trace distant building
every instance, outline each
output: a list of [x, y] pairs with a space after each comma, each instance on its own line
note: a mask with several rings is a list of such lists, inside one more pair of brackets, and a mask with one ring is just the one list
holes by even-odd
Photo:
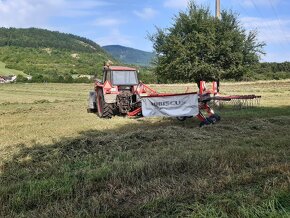
[[8, 76], [0, 76], [0, 83], [8, 83], [15, 82], [17, 77], [18, 76], [12, 75]]
[[1, 76], [0, 77], [0, 83], [5, 83], [6, 80]]
[[94, 77], [94, 75], [86, 75], [80, 74], [82, 75], [78, 75], [77, 78], [84, 78], [93, 79]]

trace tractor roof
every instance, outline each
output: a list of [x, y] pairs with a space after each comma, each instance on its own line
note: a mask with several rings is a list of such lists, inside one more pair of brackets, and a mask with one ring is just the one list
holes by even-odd
[[106, 69], [109, 69], [115, 71], [137, 71], [135, 70], [137, 69], [128, 67], [122, 66], [110, 66]]

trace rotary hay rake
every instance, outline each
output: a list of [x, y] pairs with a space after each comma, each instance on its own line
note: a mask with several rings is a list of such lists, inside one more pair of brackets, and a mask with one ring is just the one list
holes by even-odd
[[[237, 109], [242, 109], [246, 108], [253, 107], [260, 104], [261, 96], [253, 95], [236, 95], [222, 96], [219, 92], [219, 82], [216, 81], [212, 82], [212, 88], [207, 90], [205, 81], [200, 81], [199, 86], [199, 92], [192, 92], [192, 86], [187, 86], [185, 91], [182, 92], [180, 86], [172, 85], [157, 85], [155, 89], [146, 85], [141, 83], [141, 92], [140, 97], [143, 93], [143, 99], [158, 98], [167, 98], [179, 96], [189, 94], [193, 94], [198, 95], [198, 112], [195, 116], [199, 121], [200, 119], [200, 127], [207, 125], [214, 124], [222, 119], [213, 109], [213, 107], [218, 107], [220, 108], [226, 105], [231, 105]], [[142, 111], [143, 111], [145, 107], [143, 104], [137, 109], [127, 114], [130, 117], [140, 115], [142, 116]], [[183, 121], [194, 116], [179, 116], [175, 116], [178, 120]], [[157, 92], [156, 89], [161, 90], [167, 92]]]
[[[260, 101], [261, 97], [253, 94], [249, 95], [234, 95], [222, 96], [219, 92], [219, 82], [217, 81], [212, 82], [211, 89], [207, 89], [205, 81], [201, 81], [198, 85], [199, 89], [198, 96], [198, 108], [199, 112], [195, 117], [200, 120], [200, 127], [207, 125], [213, 124], [221, 120], [221, 117], [213, 111], [213, 107], [221, 108], [227, 105], [231, 105], [235, 109], [242, 109], [251, 108], [260, 105]], [[159, 85], [155, 88], [166, 91], [166, 93], [160, 93], [153, 89], [153, 88], [143, 84], [143, 88], [145, 93], [150, 96], [156, 96], [154, 97], [163, 96], [177, 95], [176, 93], [183, 94], [188, 93], [192, 94], [197, 92], [192, 92], [192, 86], [187, 86], [185, 92], [180, 90], [181, 86], [171, 85]], [[182, 117], [176, 117], [178, 120], [183, 121], [194, 116], [184, 116]], [[140, 111], [142, 111], [140, 107]], [[135, 115], [134, 113], [131, 115]]]

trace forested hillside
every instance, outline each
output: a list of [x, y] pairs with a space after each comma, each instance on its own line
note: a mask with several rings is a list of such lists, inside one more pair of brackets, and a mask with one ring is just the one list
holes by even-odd
[[61, 49], [66, 49], [75, 51], [86, 52], [98, 52], [103, 53], [103, 51], [99, 45], [92, 41], [83, 37], [78, 36], [71, 34], [62, 33], [55, 31], [51, 31], [42, 29], [34, 28], [24, 29], [12, 28], [6, 29], [8, 28], [0, 28], [0, 46], [6, 46], [27, 47], [36, 48], [43, 47], [47, 47]]
[[127, 64], [131, 64], [143, 66], [147, 66], [151, 65], [152, 60], [154, 57], [154, 53], [150, 52], [148, 52], [132, 48], [119, 45], [109, 45], [107, 46], [103, 46], [102, 48], [104, 49], [116, 59], [120, 60], [122, 62]]
[[45, 77], [48, 79], [51, 78], [63, 77], [61, 78], [69, 77], [73, 74], [89, 74], [93, 75], [97, 73], [97, 70], [101, 68], [103, 62], [113, 58], [108, 54], [96, 43], [88, 39], [70, 34], [61, 33], [59, 32], [33, 28], [26, 29], [6, 28], [0, 28], [0, 61], [4, 62], [7, 68], [9, 68], [23, 71], [24, 73], [29, 74], [41, 80]]

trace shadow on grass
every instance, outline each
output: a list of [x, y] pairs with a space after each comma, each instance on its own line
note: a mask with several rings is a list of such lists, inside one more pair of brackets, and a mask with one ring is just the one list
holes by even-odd
[[162, 119], [155, 123], [143, 118], [127, 126], [119, 126], [114, 129], [101, 131], [94, 130], [83, 132], [77, 137], [64, 139], [49, 145], [37, 145], [30, 147], [21, 144], [19, 152], [1, 167], [0, 182], [0, 216], [89, 216], [182, 216], [254, 216], [288, 216], [290, 212], [286, 204], [289, 199], [289, 175], [290, 107], [283, 108], [258, 108], [226, 114], [221, 123], [203, 128], [197, 128], [198, 122], [190, 120], [182, 123], [171, 119]]

